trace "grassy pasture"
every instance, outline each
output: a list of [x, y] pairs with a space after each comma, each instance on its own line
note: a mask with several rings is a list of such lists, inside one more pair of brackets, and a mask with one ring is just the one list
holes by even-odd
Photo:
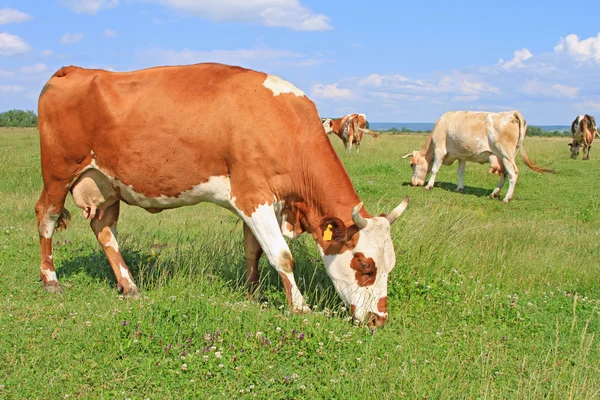
[[367, 328], [352, 326], [329, 281], [311, 237], [289, 242], [296, 261], [296, 275], [300, 288], [316, 310], [310, 315], [291, 315], [284, 307], [285, 297], [276, 272], [262, 259], [263, 289], [270, 302], [266, 306], [246, 301], [243, 287], [244, 265], [242, 226], [235, 216], [209, 203], [151, 215], [138, 208], [123, 206], [119, 226], [121, 247], [143, 294], [138, 300], [124, 299], [116, 293], [114, 277], [89, 227], [69, 197], [67, 207], [75, 216], [68, 230], [55, 235], [54, 261], [65, 292], [61, 295], [46, 294], [38, 281], [39, 255], [33, 208], [41, 190], [37, 130], [0, 128], [0, 398], [129, 398], [133, 399], [204, 398], [522, 398], [599, 398], [600, 392], [600, 152], [592, 153], [590, 161], [569, 160], [568, 139], [526, 138], [525, 147], [535, 163], [556, 169], [556, 175], [542, 175], [529, 171], [519, 159], [521, 175], [511, 205], [486, 198], [498, 181], [483, 165], [467, 164], [465, 195], [456, 194], [456, 166], [441, 168], [434, 191], [411, 187], [409, 163], [399, 157], [423, 144], [425, 136], [386, 136], [364, 139], [360, 155], [344, 153], [340, 139], [331, 138], [368, 210], [373, 214], [390, 211], [407, 193], [412, 200], [405, 214], [393, 225], [392, 234], [398, 257], [389, 284], [389, 323], [372, 335]]

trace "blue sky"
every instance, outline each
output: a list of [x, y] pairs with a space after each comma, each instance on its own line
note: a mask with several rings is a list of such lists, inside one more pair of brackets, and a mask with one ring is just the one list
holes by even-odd
[[125, 71], [155, 66], [213, 61], [234, 64], [274, 74], [292, 82], [310, 96], [323, 116], [338, 116], [352, 112], [366, 113], [369, 120], [380, 122], [433, 122], [444, 112], [452, 110], [520, 110], [531, 124], [568, 124], [580, 113], [600, 114], [600, 1], [573, 1], [569, 2], [507, 1], [496, 3], [480, 1], [372, 1], [260, 0], [5, 0], [0, 3], [0, 111], [16, 108], [37, 110], [37, 95], [53, 72], [65, 64]]

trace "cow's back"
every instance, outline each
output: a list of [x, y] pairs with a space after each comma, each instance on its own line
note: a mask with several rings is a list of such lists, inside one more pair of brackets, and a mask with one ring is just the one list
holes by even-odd
[[104, 172], [148, 197], [175, 196], [216, 176], [230, 176], [237, 171], [262, 175], [266, 177], [284, 174], [293, 168], [294, 159], [289, 154], [313, 143], [328, 142], [314, 105], [302, 92], [287, 82], [260, 72], [218, 64], [199, 64], [189, 66], [165, 67], [122, 73], [67, 67], [58, 71], [46, 85], [39, 101], [40, 131], [42, 146], [42, 166], [58, 155], [72, 164], [70, 168], [81, 169], [93, 163]]
[[514, 112], [501, 112], [497, 113], [489, 112], [455, 111], [444, 113], [437, 122], [432, 133], [432, 139], [436, 147], [444, 146], [448, 155], [448, 162], [458, 159], [482, 163], [487, 162], [490, 155], [499, 153], [498, 144], [515, 149], [519, 138], [519, 121], [515, 116]]

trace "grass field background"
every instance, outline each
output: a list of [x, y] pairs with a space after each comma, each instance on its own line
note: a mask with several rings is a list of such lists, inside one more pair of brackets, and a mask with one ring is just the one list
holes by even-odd
[[309, 315], [291, 315], [285, 306], [285, 295], [276, 272], [262, 259], [262, 284], [269, 303], [261, 305], [245, 300], [242, 225], [233, 214], [207, 203], [152, 215], [139, 208], [123, 206], [119, 224], [120, 246], [142, 292], [140, 299], [124, 299], [116, 293], [114, 276], [88, 225], [69, 197], [67, 205], [74, 217], [68, 230], [54, 235], [54, 258], [64, 295], [47, 295], [40, 284], [38, 239], [33, 208], [42, 188], [37, 130], [0, 128], [0, 398], [258, 398], [553, 398], [599, 398], [600, 390], [600, 152], [592, 150], [590, 161], [569, 160], [568, 139], [526, 138], [527, 153], [538, 164], [556, 169], [556, 175], [537, 175], [518, 160], [521, 173], [511, 205], [487, 197], [498, 182], [485, 165], [467, 164], [465, 194], [456, 194], [456, 166], [441, 168], [434, 191], [411, 187], [409, 163], [400, 157], [424, 143], [425, 135], [388, 135], [363, 140], [360, 154], [345, 154], [337, 137], [331, 139], [367, 209], [373, 214], [388, 212], [408, 194], [412, 199], [407, 211], [391, 228], [398, 262], [389, 280], [389, 322], [372, 334], [367, 328], [353, 326], [330, 282], [311, 237], [289, 242], [296, 261], [296, 280], [315, 312]]

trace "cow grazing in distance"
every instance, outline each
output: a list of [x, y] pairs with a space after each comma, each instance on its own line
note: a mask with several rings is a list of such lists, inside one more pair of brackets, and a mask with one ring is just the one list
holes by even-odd
[[527, 125], [525, 120], [519, 111], [501, 112], [497, 113], [485, 112], [458, 111], [444, 113], [437, 122], [431, 134], [421, 149], [407, 154], [403, 158], [410, 158], [410, 163], [412, 170], [412, 185], [423, 186], [427, 176], [431, 171], [431, 176], [424, 189], [430, 190], [434, 185], [436, 176], [442, 164], [450, 165], [459, 160], [457, 192], [464, 192], [464, 174], [467, 161], [482, 164], [488, 162], [492, 165], [490, 172], [495, 172], [501, 175], [498, 185], [491, 194], [492, 199], [497, 197], [508, 175], [509, 181], [509, 188], [502, 202], [507, 203], [512, 199], [519, 172], [515, 160], [518, 148], [524, 162], [528, 167], [537, 172], [552, 172], [552, 170], [539, 167], [533, 164], [525, 152], [523, 141], [525, 137]]
[[375, 138], [376, 138], [380, 135], [376, 132], [366, 128], [367, 124], [366, 116], [363, 114], [349, 114], [337, 119], [330, 119], [328, 118], [323, 121], [323, 126], [327, 134], [334, 132], [341, 140], [349, 153], [354, 143], [356, 146], [357, 153], [359, 153], [361, 141], [365, 132]]
[[41, 250], [41, 280], [49, 292], [61, 292], [52, 257], [52, 237], [56, 228], [65, 228], [70, 215], [63, 205], [70, 190], [76, 205], [82, 209], [116, 276], [118, 290], [127, 295], [137, 295], [138, 289], [120, 251], [117, 239], [117, 224], [121, 202], [141, 207], [153, 213], [206, 201], [222, 206], [242, 219], [249, 295], [256, 295], [259, 282], [258, 262], [263, 252], [281, 277], [289, 306], [296, 312], [310, 311], [294, 279], [294, 260], [283, 235], [295, 237], [304, 232], [313, 235], [335, 288], [344, 302], [349, 305], [355, 319], [377, 327], [383, 325], [387, 317], [387, 278], [395, 264], [395, 255], [390, 233], [391, 225], [404, 211], [408, 198], [387, 215], [373, 217], [363, 207], [350, 179], [324, 131], [315, 106], [300, 89], [278, 77], [238, 67], [208, 63], [185, 66], [161, 67], [121, 73], [65, 66], [55, 73], [43, 88], [39, 101], [39, 124], [43, 189], [35, 209]]
[[576, 118], [571, 125], [572, 143], [569, 143], [572, 159], [576, 159], [579, 154], [580, 148], [583, 147], [583, 153], [582, 160], [589, 160], [591, 147], [594, 138], [598, 133], [595, 118], [587, 114], [576, 116]]

